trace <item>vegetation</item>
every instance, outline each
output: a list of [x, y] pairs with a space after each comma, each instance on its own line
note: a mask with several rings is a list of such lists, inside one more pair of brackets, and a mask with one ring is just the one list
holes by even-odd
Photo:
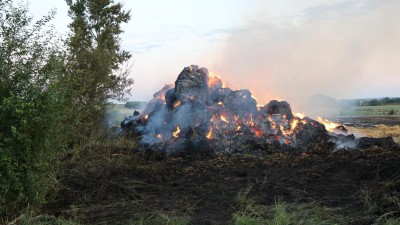
[[70, 26], [72, 34], [65, 42], [55, 35], [47, 23], [55, 16], [53, 11], [36, 22], [29, 16], [28, 5], [23, 3], [16, 4], [11, 0], [0, 1], [0, 173], [0, 221], [10, 220], [24, 211], [34, 211], [44, 203], [46, 191], [54, 184], [58, 158], [68, 146], [80, 145], [98, 135], [98, 128], [102, 123], [110, 99], [122, 99], [132, 81], [127, 78], [128, 70], [124, 70], [122, 66], [131, 56], [128, 52], [121, 50], [118, 37], [122, 32], [120, 25], [130, 19], [129, 11], [124, 11], [121, 4], [106, 0], [102, 1], [87, 0], [67, 1], [73, 21]]
[[400, 115], [400, 105], [382, 105], [378, 106], [356, 106], [344, 108], [341, 109], [340, 115], [343, 116], [361, 116], [382, 115]]
[[144, 106], [147, 103], [145, 102], [131, 101], [127, 101], [124, 106], [126, 107], [124, 108], [133, 109], [137, 109]]
[[55, 13], [51, 12], [46, 16], [36, 22], [28, 15], [27, 6], [23, 4], [16, 6], [10, 1], [0, 1], [0, 124], [0, 217], [17, 213], [28, 206], [33, 207], [43, 202], [45, 191], [51, 184], [52, 169], [50, 165], [54, 151], [59, 146], [58, 131], [54, 128], [59, 126], [61, 117], [57, 112], [60, 105], [58, 100], [59, 94], [57, 90], [57, 77], [62, 68], [57, 49], [57, 42], [53, 41], [55, 36], [46, 25]]
[[121, 3], [114, 4], [111, 0], [98, 1], [94, 0], [66, 0], [69, 7], [69, 14], [73, 20], [70, 25], [71, 35], [67, 41], [69, 52], [67, 59], [66, 71], [64, 76], [67, 105], [75, 105], [68, 112], [72, 121], [68, 121], [68, 124], [74, 124], [71, 140], [75, 140], [80, 144], [84, 143], [88, 137], [90, 137], [92, 132], [97, 130], [96, 127], [102, 124], [110, 99], [123, 100], [126, 93], [129, 93], [129, 86], [134, 82], [126, 76], [128, 76], [128, 70], [124, 70], [121, 66], [131, 58], [131, 53], [121, 50], [119, 36], [123, 31], [120, 25], [129, 21], [130, 17], [130, 11], [124, 11]]
[[340, 215], [335, 215], [335, 210], [333, 209], [322, 207], [315, 203], [300, 204], [292, 203], [288, 204], [280, 199], [276, 199], [273, 205], [261, 205], [256, 203], [256, 201], [248, 196], [250, 189], [248, 189], [244, 192], [240, 192], [237, 198], [239, 205], [239, 210], [233, 214], [233, 224], [238, 225], [274, 225], [305, 224], [303, 225], [312, 224], [344, 224], [349, 223]]

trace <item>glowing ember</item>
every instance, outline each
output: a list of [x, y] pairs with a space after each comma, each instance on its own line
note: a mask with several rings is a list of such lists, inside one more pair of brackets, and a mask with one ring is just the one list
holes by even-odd
[[254, 133], [257, 137], [261, 137], [262, 135], [262, 131], [258, 129], [253, 129]]
[[181, 101], [178, 101], [174, 103], [173, 106], [175, 108], [181, 105]]
[[334, 131], [336, 127], [341, 126], [341, 124], [329, 121], [329, 120], [319, 117], [317, 117], [317, 121], [323, 124], [328, 131], [332, 132]]
[[147, 120], [149, 116], [146, 114], [144, 118], [146, 119], [144, 120]]
[[220, 117], [222, 121], [226, 122], [224, 123], [229, 123], [229, 122], [226, 117], [227, 116], [221, 115]]
[[180, 129], [178, 125], [176, 129], [173, 133], [172, 133], [175, 138], [178, 138], [178, 134], [180, 133]]
[[241, 128], [241, 126], [238, 126], [236, 129], [236, 131], [239, 131]]
[[212, 139], [212, 129], [213, 131], [212, 126], [210, 126], [210, 129], [206, 136], [208, 139]]
[[223, 103], [222, 102], [218, 102], [218, 105], [223, 106]]

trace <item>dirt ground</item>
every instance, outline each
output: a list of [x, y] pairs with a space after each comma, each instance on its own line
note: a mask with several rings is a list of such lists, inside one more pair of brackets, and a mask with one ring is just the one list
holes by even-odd
[[[342, 151], [331, 153], [320, 151], [305, 153], [287, 153], [267, 152], [262, 156], [245, 155], [225, 156], [211, 156], [195, 155], [172, 158], [159, 158], [152, 154], [134, 153], [125, 149], [110, 149], [102, 154], [92, 154], [101, 150], [101, 145], [84, 154], [64, 156], [65, 165], [59, 178], [59, 186], [48, 195], [52, 198], [43, 209], [43, 213], [60, 216], [87, 224], [124, 224], [156, 213], [173, 217], [190, 216], [190, 224], [232, 224], [232, 215], [236, 209], [236, 198], [243, 189], [250, 188], [250, 194], [258, 204], [267, 205], [272, 204], [278, 198], [291, 203], [311, 203], [318, 206], [335, 208], [337, 213], [347, 218], [353, 224], [371, 224], [382, 215], [397, 216], [400, 205], [393, 201], [385, 201], [385, 196], [400, 199], [400, 152], [396, 150], [371, 149], [362, 151]], [[379, 209], [371, 213], [366, 213], [367, 201], [371, 200]]]
[[374, 115], [370, 116], [340, 116], [327, 118], [333, 122], [342, 123], [349, 126], [364, 127], [368, 127], [372, 126], [381, 125], [391, 126], [400, 125], [400, 116], [398, 115], [389, 115], [377, 116]]

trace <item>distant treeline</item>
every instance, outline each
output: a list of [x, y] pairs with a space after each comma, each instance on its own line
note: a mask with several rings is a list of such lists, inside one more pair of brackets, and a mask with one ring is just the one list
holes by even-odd
[[374, 106], [387, 105], [400, 104], [400, 98], [394, 98], [384, 97], [386, 98], [378, 99], [360, 100], [357, 101], [357, 105], [360, 106]]
[[124, 106], [125, 108], [132, 109], [137, 109], [142, 108], [145, 104], [146, 106], [147, 102], [131, 101], [127, 101]]

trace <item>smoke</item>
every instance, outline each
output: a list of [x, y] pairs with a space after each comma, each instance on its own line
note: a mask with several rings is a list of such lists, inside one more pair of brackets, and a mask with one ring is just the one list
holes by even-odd
[[[218, 56], [213, 68], [225, 81], [229, 81], [228, 85], [237, 88], [249, 88], [257, 98], [258, 103], [265, 103], [272, 99], [284, 99], [290, 102], [295, 111], [311, 112], [306, 103], [310, 95], [321, 94], [338, 99], [393, 96], [399, 95], [398, 88], [400, 81], [400, 27], [398, 23], [400, 19], [400, 1], [370, 1], [346, 1], [329, 5], [322, 5], [304, 10], [300, 14], [293, 17], [288, 21], [270, 22], [268, 15], [252, 18], [245, 26], [241, 27], [242, 32], [234, 32], [227, 38], [224, 48]], [[269, 7], [264, 3], [260, 3], [260, 8]]]

